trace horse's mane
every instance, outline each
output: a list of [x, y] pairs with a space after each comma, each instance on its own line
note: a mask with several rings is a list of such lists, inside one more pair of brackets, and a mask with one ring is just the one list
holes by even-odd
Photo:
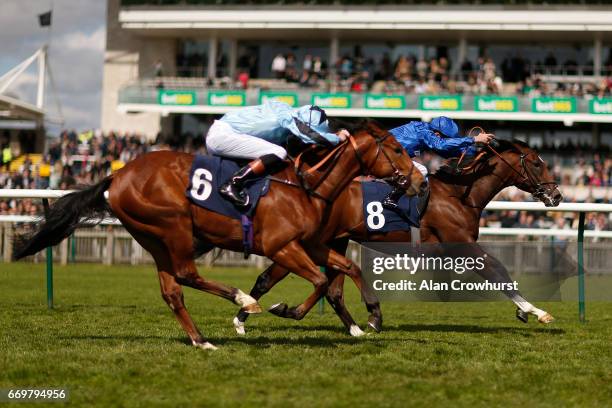
[[[459, 180], [466, 175], [461, 173], [457, 172], [459, 164], [463, 168], [465, 167], [474, 166], [478, 163], [483, 163], [493, 156], [492, 152], [488, 150], [484, 150], [485, 154], [481, 156], [478, 152], [475, 156], [464, 157], [460, 164], [459, 162], [459, 158], [454, 158], [446, 159], [438, 170], [431, 176], [433, 176], [444, 181], [454, 181], [449, 179]], [[495, 139], [496, 144], [494, 147], [499, 154], [509, 151], [521, 152], [517, 147], [530, 148], [525, 142], [518, 140], [507, 140]]]

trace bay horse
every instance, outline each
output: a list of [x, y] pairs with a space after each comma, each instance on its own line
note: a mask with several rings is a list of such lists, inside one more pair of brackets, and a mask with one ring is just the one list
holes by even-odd
[[[428, 207], [421, 221], [420, 232], [423, 243], [474, 243], [478, 240], [480, 215], [487, 204], [505, 187], [514, 186], [531, 194], [547, 206], [558, 206], [562, 196], [543, 159], [523, 142], [495, 140], [498, 149], [488, 146], [460, 171], [450, 170], [457, 160], [451, 161], [438, 172], [430, 176], [430, 198]], [[411, 242], [410, 230], [386, 232], [368, 232], [364, 220], [361, 182], [352, 182], [340, 195], [332, 207], [330, 221], [321, 235], [331, 247], [341, 253], [345, 253], [349, 238], [358, 242]], [[344, 276], [330, 269], [327, 273], [331, 283], [326, 294], [326, 298], [347, 328], [353, 328], [355, 323], [345, 306], [343, 298]], [[249, 294], [258, 300], [288, 274], [289, 270], [274, 263], [260, 275]], [[536, 315], [540, 323], [551, 323], [554, 319], [550, 314], [534, 306], [522, 297], [520, 291], [503, 292], [517, 305], [517, 317], [526, 323], [528, 314]], [[508, 272], [496, 258], [487, 254], [485, 268], [476, 272], [486, 279], [507, 282], [511, 282]], [[382, 315], [376, 307], [369, 317], [368, 324], [378, 332], [382, 326]], [[248, 316], [244, 313], [239, 313], [234, 320], [234, 327], [239, 334], [245, 334], [244, 322]], [[482, 250], [475, 247], [473, 256], [482, 256]], [[360, 278], [352, 278], [357, 283]], [[357, 284], [365, 286], [362, 281]]]
[[[128, 163], [120, 170], [93, 186], [58, 199], [33, 234], [20, 238], [15, 246], [15, 258], [19, 259], [58, 243], [71, 234], [86, 219], [111, 214], [118, 218], [126, 229], [154, 258], [158, 273], [162, 296], [189, 337], [194, 346], [204, 349], [216, 349], [200, 332], [185, 307], [181, 284], [225, 298], [240, 306], [244, 313], [258, 313], [262, 311], [257, 301], [240, 290], [222, 283], [204, 279], [198, 274], [194, 259], [216, 247], [237, 251], [243, 251], [241, 222], [194, 205], [186, 196], [194, 156], [186, 153], [159, 151], [145, 154]], [[274, 175], [268, 193], [261, 198], [253, 217], [253, 238], [252, 253], [268, 257], [277, 264], [293, 271], [313, 284], [314, 292], [300, 305], [288, 310], [296, 318], [302, 318], [327, 290], [328, 281], [317, 265], [352, 275], [361, 275], [358, 267], [318, 239], [320, 226], [328, 222], [329, 205], [354, 177], [360, 174], [391, 178], [393, 183], [413, 195], [421, 191], [425, 180], [395, 138], [372, 121], [351, 129], [351, 136], [332, 150], [310, 149], [296, 158], [294, 167], [285, 168]], [[365, 287], [362, 294], [366, 303], [377, 300]]]

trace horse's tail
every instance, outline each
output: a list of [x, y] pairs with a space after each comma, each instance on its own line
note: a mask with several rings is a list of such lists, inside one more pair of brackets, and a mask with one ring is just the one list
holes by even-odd
[[75, 229], [89, 220], [101, 217], [112, 212], [105, 198], [104, 193], [111, 186], [112, 176], [110, 176], [96, 184], [64, 196], [55, 201], [50, 207], [45, 219], [37, 225], [34, 231], [17, 237], [14, 246], [14, 258], [19, 259], [36, 253], [47, 247], [56, 245], [73, 233]]

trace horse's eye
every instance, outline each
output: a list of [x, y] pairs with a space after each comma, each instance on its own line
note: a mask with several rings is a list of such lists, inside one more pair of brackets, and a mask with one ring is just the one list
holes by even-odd
[[538, 161], [539, 162], [534, 162], [534, 165], [536, 168], [540, 168], [541, 167], [541, 163]]
[[395, 147], [395, 151], [397, 154], [401, 154], [402, 153], [402, 149], [401, 147], [397, 147], [396, 149]]

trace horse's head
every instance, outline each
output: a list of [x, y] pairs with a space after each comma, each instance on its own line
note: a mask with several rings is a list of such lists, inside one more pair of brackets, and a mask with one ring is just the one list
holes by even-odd
[[391, 184], [406, 190], [407, 195], [416, 195], [422, 193], [426, 185], [424, 177], [415, 167], [408, 154], [393, 136], [373, 121], [365, 121], [352, 134], [350, 141], [362, 168], [362, 173], [376, 177], [390, 179]]
[[[501, 164], [499, 165], [508, 167], [508, 173], [512, 179], [512, 184], [522, 190], [531, 194], [536, 199], [540, 200], [548, 207], [554, 207], [558, 205], [563, 198], [557, 184], [552, 176], [549, 172], [547, 163], [532, 149], [525, 143], [518, 141], [498, 141], [499, 147], [492, 146], [491, 153]], [[495, 154], [499, 152], [499, 157]]]

